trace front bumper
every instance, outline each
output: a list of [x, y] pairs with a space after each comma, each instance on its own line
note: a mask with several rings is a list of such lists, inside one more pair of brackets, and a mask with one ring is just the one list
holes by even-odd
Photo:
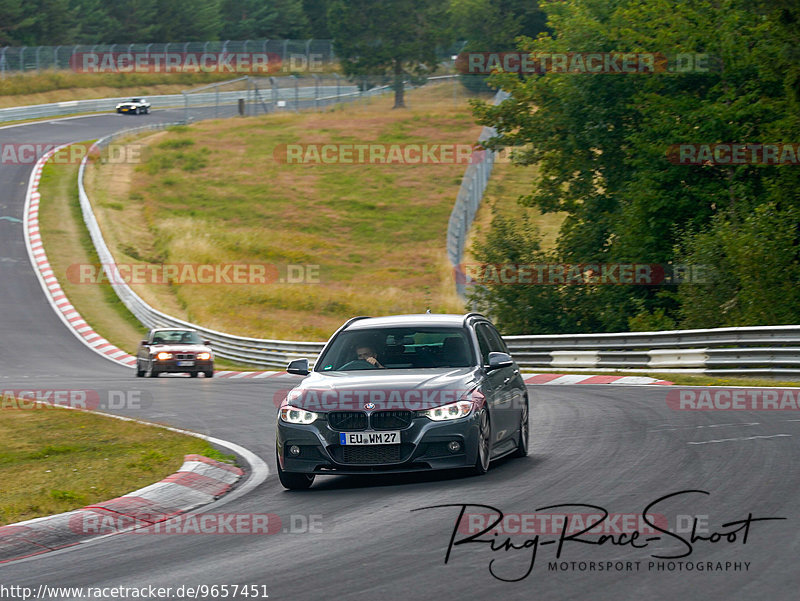
[[[474, 412], [466, 417], [446, 422], [435, 422], [425, 417], [414, 418], [409, 426], [400, 430], [401, 444], [345, 446], [339, 443], [340, 430], [332, 428], [327, 419], [318, 419], [310, 425], [289, 424], [278, 419], [277, 432], [277, 449], [282, 471], [311, 474], [348, 474], [413, 472], [464, 468], [474, 466], [477, 457], [479, 425]], [[458, 441], [461, 448], [456, 452], [451, 452], [447, 445], [452, 441]], [[300, 446], [300, 456], [291, 455], [287, 450], [292, 446]], [[381, 430], [359, 430], [359, 432], [375, 432]]]
[[183, 365], [178, 365], [178, 360], [172, 360], [157, 360], [153, 362], [153, 370], [162, 373], [182, 373], [203, 372], [214, 371], [213, 360], [205, 361], [194, 360], [194, 365], [189, 366]]

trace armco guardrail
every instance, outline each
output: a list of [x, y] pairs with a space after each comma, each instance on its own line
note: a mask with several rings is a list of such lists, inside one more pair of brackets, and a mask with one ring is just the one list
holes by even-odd
[[[465, 285], [461, 278], [455, 277], [457, 268], [461, 261], [468, 232], [479, 207], [495, 162], [495, 155], [494, 151], [486, 150], [482, 161], [469, 165], [465, 171], [457, 197], [449, 219], [447, 235], [447, 249], [448, 257], [452, 265], [456, 290], [462, 298], [465, 294]], [[496, 129], [488, 127], [484, 127], [477, 141], [484, 141], [496, 135]], [[496, 105], [510, 96], [506, 91], [499, 90], [492, 101]]]
[[687, 330], [598, 334], [510, 336], [504, 338], [516, 360], [523, 367], [539, 369], [588, 369], [601, 370], [622, 369], [654, 371], [658, 370], [679, 371], [711, 374], [800, 375], [800, 326], [788, 325]]
[[[209, 340], [218, 356], [242, 363], [283, 369], [289, 361], [295, 358], [315, 356], [320, 352], [323, 343], [307, 342], [297, 342], [239, 337], [202, 327], [168, 315], [150, 306], [137, 295], [123, 280], [118, 271], [113, 257], [104, 240], [83, 184], [83, 178], [86, 165], [86, 157], [80, 165], [78, 178], [79, 198], [83, 217], [100, 260], [115, 292], [127, 307], [141, 323], [148, 327], [185, 327], [197, 329], [205, 339]], [[125, 131], [98, 141], [98, 146], [103, 146], [115, 138], [150, 129], [159, 129], [173, 124], [152, 125]]]
[[[0, 122], [61, 116], [73, 114], [105, 112], [113, 112], [117, 103], [131, 99], [131, 96], [114, 98], [81, 100], [0, 109]], [[249, 92], [244, 90], [216, 92], [148, 96], [147, 99], [155, 109], [172, 108], [180, 108], [186, 105], [187, 97], [191, 98], [191, 107], [237, 104], [239, 100], [248, 97]], [[350, 84], [338, 86], [316, 86], [312, 85], [300, 86], [296, 90], [292, 87], [278, 88], [276, 93], [269, 92], [267, 104], [278, 101], [293, 101], [297, 98], [304, 100], [320, 100], [327, 99], [337, 94], [344, 98], [357, 94], [358, 88]]]

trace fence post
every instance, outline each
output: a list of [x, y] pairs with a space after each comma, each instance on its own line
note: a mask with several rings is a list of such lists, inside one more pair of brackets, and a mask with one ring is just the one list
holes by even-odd
[[20, 73], [25, 71], [24, 62], [24, 55], [26, 47], [24, 46], [20, 48], [19, 61], [19, 69]]
[[186, 91], [182, 91], [183, 96], [184, 100], [184, 124], [188, 125], [189, 121], [189, 114], [188, 95]]
[[320, 85], [319, 76], [315, 74], [311, 74], [315, 81], [315, 110], [318, 111], [319, 109]]
[[6, 52], [9, 47], [2, 47], [2, 54], [0, 54], [0, 77], [5, 80], [6, 64]]
[[295, 75], [291, 75], [294, 80], [295, 102], [295, 112], [299, 112], [299, 96], [298, 77]]

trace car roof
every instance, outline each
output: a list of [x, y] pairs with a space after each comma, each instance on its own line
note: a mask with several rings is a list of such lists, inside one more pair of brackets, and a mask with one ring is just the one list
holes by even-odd
[[150, 331], [152, 332], [167, 331], [191, 331], [195, 332], [198, 331], [192, 328], [180, 327], [163, 327], [161, 328], [154, 328]]
[[346, 326], [345, 330], [364, 330], [382, 327], [405, 326], [450, 326], [454, 327], [463, 326], [468, 317], [474, 316], [482, 318], [484, 317], [474, 313], [468, 314], [432, 314], [424, 313], [422, 314], [414, 314], [373, 317], [355, 318]]

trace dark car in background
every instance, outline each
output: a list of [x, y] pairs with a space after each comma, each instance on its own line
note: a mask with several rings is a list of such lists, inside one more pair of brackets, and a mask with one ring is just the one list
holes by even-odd
[[157, 377], [162, 373], [189, 373], [191, 377], [195, 377], [202, 372], [208, 379], [214, 376], [214, 355], [208, 341], [202, 340], [197, 331], [191, 329], [171, 328], [159, 328], [150, 330], [147, 339], [141, 341], [137, 354], [136, 377]]
[[307, 489], [319, 474], [379, 474], [464, 468], [476, 474], [485, 474], [491, 461], [507, 455], [526, 456], [528, 447], [528, 395], [522, 378], [501, 337], [489, 320], [478, 313], [463, 315], [429, 314], [350, 319], [330, 338], [310, 372], [307, 358], [290, 362], [287, 372], [308, 377], [288, 393], [279, 406], [276, 441], [278, 475], [283, 486], [289, 489]]

